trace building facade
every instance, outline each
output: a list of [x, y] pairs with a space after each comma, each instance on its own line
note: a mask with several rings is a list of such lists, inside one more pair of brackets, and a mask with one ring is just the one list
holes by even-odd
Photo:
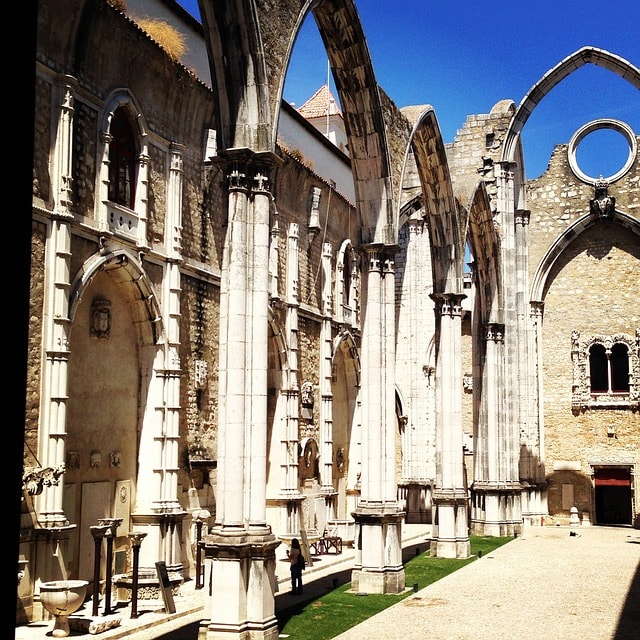
[[[597, 64], [640, 88], [640, 71], [609, 52], [587, 47], [561, 62], [518, 105], [501, 100], [490, 113], [468, 117], [452, 144], [444, 144], [432, 107], [398, 108], [377, 84], [355, 5], [349, 0], [320, 2], [312, 7], [337, 83], [345, 134], [347, 155], [280, 100], [286, 62], [308, 2], [284, 2], [276, 22], [258, 0], [252, 13], [241, 2], [202, 2], [203, 27], [194, 24], [170, 1], [160, 3], [207, 46], [210, 77], [174, 59], [121, 2], [65, 0], [39, 7], [36, 57], [30, 297], [17, 624], [47, 616], [39, 602], [39, 585], [66, 577], [123, 586], [131, 578], [134, 542], [139, 544], [140, 575], [153, 578], [155, 562], [163, 561], [176, 584], [195, 577], [199, 531], [214, 589], [202, 634], [207, 639], [235, 636], [275, 638], [275, 565], [294, 536], [308, 541], [330, 529], [358, 549], [351, 582], [359, 592], [396, 593], [405, 588], [401, 549], [403, 522], [432, 523], [432, 554], [467, 558], [470, 534], [513, 535], [527, 526], [568, 522], [574, 507], [584, 524], [638, 525], [640, 446], [640, 174], [636, 133], [613, 118], [587, 123], [569, 143], [557, 146], [547, 171], [535, 181], [525, 180], [520, 135], [537, 97], [582, 64]], [[613, 177], [591, 177], [582, 173], [575, 153], [585, 134], [612, 127], [629, 141], [629, 159]], [[108, 553], [95, 571], [96, 553]]]

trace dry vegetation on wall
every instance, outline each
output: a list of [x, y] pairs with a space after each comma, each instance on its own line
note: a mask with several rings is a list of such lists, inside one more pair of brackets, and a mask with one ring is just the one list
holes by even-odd
[[108, 4], [109, 4], [118, 10], [124, 13], [125, 13], [127, 8], [125, 0], [108, 0]]
[[174, 61], [179, 61], [187, 50], [185, 36], [167, 22], [159, 19], [151, 18], [135, 18], [136, 23], [160, 45]]
[[[139, 18], [135, 16], [130, 16], [138, 25], [142, 29], [160, 45], [174, 61], [180, 61], [184, 54], [187, 52], [186, 39], [184, 35], [169, 23], [163, 20], [154, 18]], [[126, 0], [106, 0], [112, 6], [123, 13], [127, 13], [127, 9]]]

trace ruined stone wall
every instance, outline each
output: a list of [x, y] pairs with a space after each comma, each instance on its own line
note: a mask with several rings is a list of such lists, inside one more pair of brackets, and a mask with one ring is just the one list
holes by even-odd
[[515, 107], [513, 101], [505, 100], [497, 103], [489, 114], [472, 115], [467, 118], [461, 129], [458, 130], [454, 139], [454, 143], [445, 145], [449, 167], [455, 195], [463, 207], [467, 208], [480, 180], [484, 180], [489, 198], [493, 201], [497, 195], [497, 188], [494, 169], [495, 164], [500, 160], [503, 150], [503, 141]]
[[[589, 202], [594, 196], [593, 186], [578, 180], [570, 169], [567, 153], [567, 144], [562, 144], [555, 147], [549, 162], [548, 169], [537, 179], [528, 181], [526, 191], [527, 207], [530, 211], [529, 271], [531, 278], [548, 248], [568, 226], [589, 212]], [[609, 187], [609, 195], [616, 197], [616, 209], [640, 220], [640, 161], [637, 157], [628, 173]]]
[[36, 459], [38, 448], [38, 431], [40, 412], [38, 387], [41, 368], [42, 348], [42, 320], [45, 294], [44, 285], [45, 252], [47, 229], [45, 225], [35, 220], [33, 224], [31, 251], [31, 278], [29, 294], [29, 329], [27, 351], [27, 375], [26, 386], [29, 391], [26, 395], [26, 411], [24, 429], [25, 448], [24, 461], [24, 466], [40, 466]]
[[[303, 164], [304, 160], [283, 151], [281, 155], [284, 161], [278, 170], [274, 190], [277, 200], [279, 235], [279, 291], [281, 299], [286, 303], [288, 261], [287, 240], [289, 224], [298, 223], [298, 300], [299, 304], [298, 365], [298, 382], [310, 381], [314, 387], [314, 413], [312, 433], [318, 439], [320, 396], [319, 390], [321, 365], [320, 358], [320, 336], [322, 303], [322, 252], [324, 243], [329, 243], [332, 248], [331, 294], [334, 295], [338, 251], [343, 241], [350, 238], [355, 244], [354, 236], [359, 227], [354, 207], [308, 167]], [[314, 188], [320, 189], [318, 212], [320, 228], [311, 235], [309, 231], [309, 218], [312, 192]], [[286, 314], [283, 307], [279, 313], [281, 325], [285, 326]], [[333, 312], [340, 302], [333, 299]], [[301, 431], [305, 430], [305, 423], [301, 421]]]
[[[640, 464], [640, 413], [626, 408], [591, 408], [574, 412], [571, 405], [573, 378], [571, 351], [571, 331], [579, 331], [582, 340], [592, 335], [635, 334], [640, 326], [640, 304], [638, 300], [638, 285], [640, 281], [640, 243], [637, 235], [611, 221], [603, 220], [574, 238], [553, 267], [544, 296], [542, 337], [543, 347], [544, 417], [547, 477], [549, 481], [549, 508], [551, 513], [563, 513], [561, 484], [573, 484], [576, 505], [580, 511], [588, 511], [591, 498], [585, 478], [590, 472], [590, 464], [596, 462]], [[577, 180], [569, 167], [565, 145], [559, 145], [554, 151], [547, 171], [527, 185], [527, 205], [531, 212], [529, 230], [531, 278], [549, 247], [572, 222], [589, 213], [589, 200], [594, 197], [594, 188]], [[640, 166], [637, 160], [630, 171], [618, 181], [609, 186], [609, 195], [616, 197], [616, 210], [638, 218], [640, 191]], [[607, 437], [610, 426], [615, 429], [616, 438]]]

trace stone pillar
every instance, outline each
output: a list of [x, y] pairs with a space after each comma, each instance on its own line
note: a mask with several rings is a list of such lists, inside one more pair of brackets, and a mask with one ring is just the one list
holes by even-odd
[[489, 323], [484, 326], [483, 354], [479, 357], [483, 360], [480, 403], [475, 437], [474, 480], [473, 488], [474, 504], [472, 519], [473, 532], [478, 535], [495, 536], [507, 535], [507, 517], [504, 491], [508, 485], [509, 473], [509, 453], [504, 449], [505, 438], [503, 366], [504, 326], [496, 323]]
[[332, 340], [332, 317], [333, 313], [332, 280], [332, 247], [330, 243], [324, 243], [322, 257], [322, 312], [320, 350], [320, 370], [319, 374], [320, 386], [320, 445], [322, 465], [322, 469], [320, 473], [322, 489], [327, 505], [327, 519], [335, 518], [335, 502], [331, 499], [337, 492], [333, 485], [334, 454], [333, 447], [333, 409], [332, 376], [333, 349]]
[[510, 459], [509, 488], [511, 495], [512, 514], [510, 527], [520, 531], [522, 523], [521, 506], [521, 487], [519, 483], [519, 470], [521, 434], [527, 434], [530, 428], [536, 429], [538, 425], [529, 425], [528, 417], [530, 409], [529, 398], [532, 391], [527, 387], [530, 381], [528, 327], [528, 268], [527, 257], [528, 247], [526, 229], [528, 222], [528, 212], [523, 209], [525, 191], [521, 184], [517, 184], [518, 166], [511, 162], [496, 163], [495, 171], [498, 191], [496, 220], [503, 231], [501, 239], [503, 320], [505, 326], [504, 337], [504, 365], [507, 371], [517, 373], [503, 378], [505, 394], [504, 440], [505, 450]]
[[[289, 373], [289, 385], [287, 391], [287, 405], [286, 462], [285, 493], [299, 499], [298, 478], [299, 409], [300, 393], [298, 373], [298, 337], [299, 329], [298, 324], [299, 302], [298, 291], [299, 273], [299, 225], [291, 222], [288, 227], [287, 240], [286, 283], [286, 336], [289, 347], [288, 355]], [[299, 535], [299, 524], [294, 516], [293, 528], [287, 531], [294, 535]], [[294, 510], [297, 515], [297, 505]]]
[[[280, 439], [283, 447], [281, 454], [284, 472], [283, 483], [280, 493], [285, 499], [282, 503], [282, 521], [285, 525], [284, 530], [290, 536], [300, 537], [300, 507], [303, 497], [299, 490], [299, 461], [298, 452], [300, 435], [299, 430], [299, 413], [300, 391], [298, 373], [298, 324], [299, 302], [298, 292], [299, 270], [299, 224], [289, 223], [287, 231], [287, 252], [285, 284], [286, 326], [286, 338], [288, 345], [288, 358], [289, 374], [288, 387], [284, 391], [286, 399], [286, 409], [285, 432]], [[274, 245], [272, 240], [271, 252], [273, 255]], [[278, 266], [274, 265], [275, 272]]]
[[167, 200], [165, 248], [168, 256], [164, 269], [162, 288], [162, 317], [164, 329], [158, 348], [145, 351], [145, 357], [153, 358], [151, 378], [149, 382], [144, 414], [139, 459], [138, 484], [147, 487], [147, 491], [138, 493], [135, 511], [132, 515], [135, 530], [147, 532], [148, 541], [139, 556], [144, 569], [153, 570], [159, 557], [165, 562], [169, 571], [182, 572], [182, 524], [187, 514], [178, 501], [178, 474], [180, 453], [179, 449], [180, 383], [182, 372], [180, 360], [181, 282], [180, 264], [182, 260], [181, 233], [182, 229], [183, 145], [172, 144], [170, 148]]
[[397, 502], [395, 478], [395, 432], [396, 428], [395, 407], [395, 283], [392, 253], [394, 249], [380, 245], [370, 245], [365, 248], [366, 273], [364, 283], [366, 290], [366, 301], [363, 326], [362, 375], [363, 420], [361, 498], [353, 516], [356, 522], [356, 558], [352, 578], [352, 587], [355, 591], [370, 593], [401, 593], [405, 586], [405, 575], [402, 560], [401, 525], [404, 515]]
[[436, 475], [436, 486], [433, 496], [435, 515], [432, 550], [436, 557], [457, 558], [467, 558], [470, 554], [467, 489], [465, 484], [463, 452], [462, 407], [461, 323], [462, 311], [461, 302], [464, 296], [460, 294], [434, 294], [439, 322], [438, 343], [438, 359], [436, 365], [437, 456]]
[[226, 637], [265, 639], [278, 638], [278, 628], [275, 613], [275, 550], [279, 543], [266, 522], [267, 363], [270, 215], [271, 194], [268, 175], [277, 159], [271, 154], [253, 154], [249, 149], [237, 149], [224, 154], [228, 184], [228, 223], [221, 282], [219, 375], [218, 498], [216, 521], [209, 535], [204, 538], [205, 556], [210, 561], [213, 590], [208, 605], [209, 619], [200, 630], [202, 640]]
[[[68, 390], [69, 331], [70, 327], [69, 308], [71, 237], [69, 224], [73, 217], [69, 210], [71, 200], [73, 119], [74, 115], [74, 90], [78, 80], [69, 76], [62, 76], [58, 88], [60, 99], [53, 156], [52, 185], [53, 202], [45, 253], [45, 265], [43, 290], [47, 291], [43, 313], [43, 343], [45, 347], [45, 358], [42, 376], [42, 402], [41, 406], [38, 461], [42, 468], [64, 468], [66, 452], [66, 421]], [[37, 498], [35, 510], [39, 526], [47, 529], [68, 527], [69, 523], [63, 511], [63, 481], [45, 487]]]

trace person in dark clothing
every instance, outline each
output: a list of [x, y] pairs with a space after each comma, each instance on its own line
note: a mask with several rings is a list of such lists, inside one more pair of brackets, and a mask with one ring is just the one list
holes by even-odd
[[291, 548], [289, 552], [290, 569], [291, 579], [291, 593], [294, 595], [302, 595], [302, 567], [300, 559], [302, 552], [298, 538], [293, 538], [291, 544]]

